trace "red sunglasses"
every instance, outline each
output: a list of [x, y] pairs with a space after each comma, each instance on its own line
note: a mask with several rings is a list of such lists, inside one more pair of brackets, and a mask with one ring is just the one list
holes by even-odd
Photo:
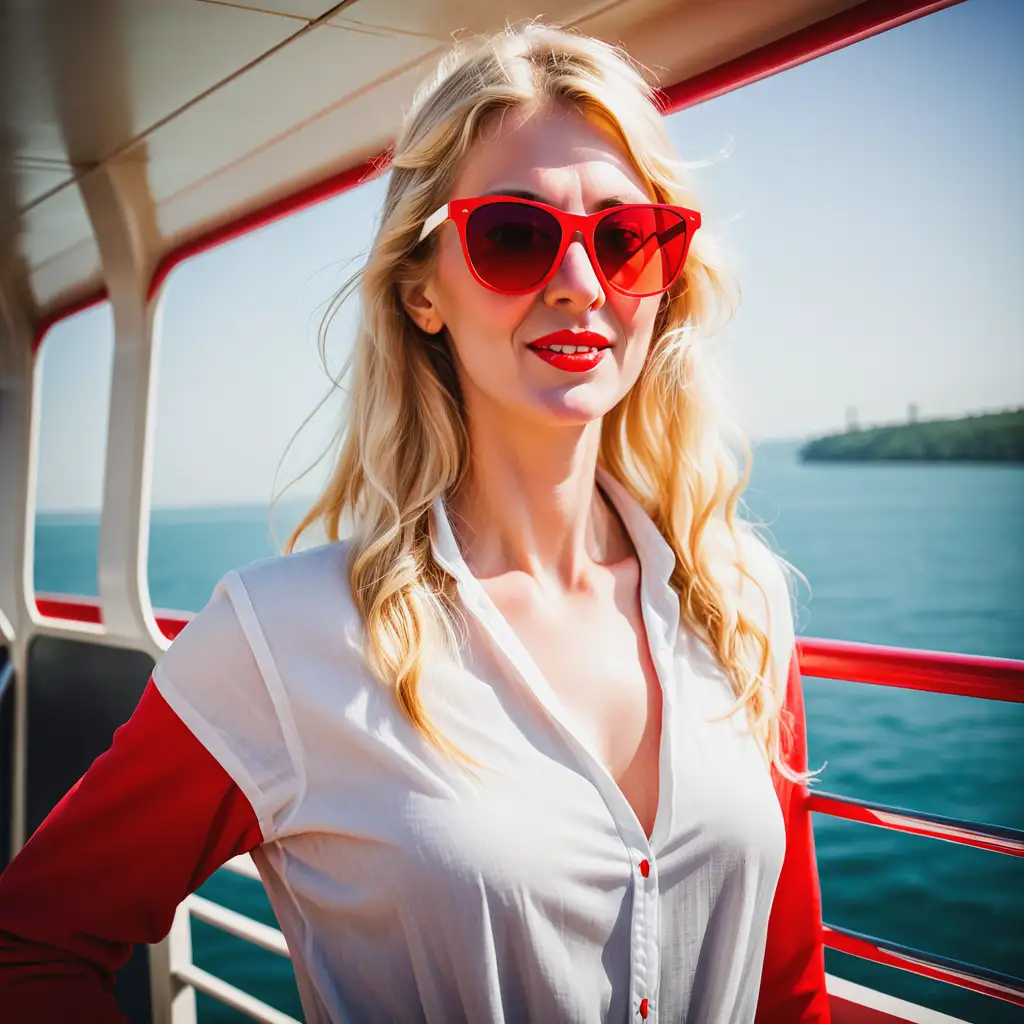
[[642, 297], [663, 293], [676, 281], [682, 269], [693, 233], [701, 226], [701, 214], [685, 208], [659, 204], [634, 204], [617, 206], [588, 215], [572, 214], [532, 200], [502, 196], [489, 196], [448, 202], [425, 221], [420, 237], [421, 241], [448, 219], [457, 226], [468, 268], [482, 285], [504, 294], [521, 294], [544, 287], [553, 276], [578, 232], [602, 284], [629, 296]]

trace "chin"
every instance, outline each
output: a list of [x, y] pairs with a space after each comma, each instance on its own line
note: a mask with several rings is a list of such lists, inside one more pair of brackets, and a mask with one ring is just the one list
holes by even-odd
[[563, 393], [557, 396], [549, 395], [539, 396], [539, 418], [553, 426], [584, 426], [591, 422], [598, 421], [615, 406], [615, 401], [602, 400], [600, 396], [568, 396]]

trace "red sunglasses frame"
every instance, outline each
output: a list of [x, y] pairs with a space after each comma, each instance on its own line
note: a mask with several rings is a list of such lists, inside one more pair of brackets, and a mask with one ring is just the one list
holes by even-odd
[[[669, 204], [643, 203], [618, 205], [590, 214], [573, 214], [537, 201], [514, 196], [491, 195], [467, 199], [453, 200], [436, 210], [424, 223], [419, 240], [423, 240], [446, 221], [452, 221], [457, 228], [466, 263], [475, 279], [486, 288], [501, 294], [512, 295], [525, 294], [542, 289], [548, 284], [561, 265], [571, 242], [579, 233], [595, 272], [603, 286], [633, 298], [640, 298], [663, 294], [678, 280], [686, 261], [694, 232], [701, 226], [701, 215], [697, 211]], [[542, 210], [554, 217], [561, 230], [561, 241], [550, 268], [540, 281], [526, 289], [510, 290], [497, 287], [480, 276], [473, 264], [466, 237], [466, 227], [469, 216], [479, 208], [499, 203], [524, 205]], [[687, 225], [686, 240], [677, 271], [671, 280], [658, 290], [642, 293], [626, 291], [609, 280], [602, 269], [596, 253], [594, 239], [597, 228], [602, 220], [610, 215], [632, 209], [668, 210], [680, 216]]]

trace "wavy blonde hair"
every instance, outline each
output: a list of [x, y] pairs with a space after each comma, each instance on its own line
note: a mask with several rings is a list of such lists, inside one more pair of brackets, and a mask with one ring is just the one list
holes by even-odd
[[[361, 312], [338, 458], [328, 484], [287, 541], [287, 552], [312, 525], [321, 522], [329, 540], [338, 540], [341, 519], [353, 522], [350, 570], [351, 591], [364, 622], [369, 668], [394, 691], [401, 710], [440, 750], [455, 751], [425, 713], [420, 691], [425, 656], [433, 643], [455, 644], [455, 581], [433, 560], [428, 518], [434, 500], [457, 490], [468, 467], [468, 438], [458, 380], [446, 339], [420, 331], [405, 312], [401, 296], [432, 273], [437, 234], [418, 242], [423, 223], [449, 196], [467, 152], [493, 117], [515, 110], [572, 109], [613, 135], [661, 202], [693, 206], [649, 84], [623, 53], [595, 39], [534, 23], [456, 46], [418, 91], [391, 156], [391, 172], [381, 221], [366, 263], [334, 299], [326, 323], [348, 295], [359, 289]], [[741, 472], [726, 440], [735, 431], [723, 409], [701, 337], [732, 311], [734, 291], [709, 254], [704, 232], [696, 235], [682, 276], [661, 302], [647, 362], [631, 391], [603, 418], [599, 462], [640, 502], [676, 554], [671, 586], [679, 593], [682, 621], [707, 642], [728, 674], [736, 699], [732, 714], [741, 709], [770, 764], [787, 778], [798, 777], [783, 757], [781, 698], [785, 683], [773, 665], [769, 597], [741, 542], [754, 527], [737, 516], [737, 504], [751, 472], [750, 448], [741, 440], [746, 462]], [[736, 588], [742, 578], [750, 579], [766, 602], [768, 631], [742, 609]]]

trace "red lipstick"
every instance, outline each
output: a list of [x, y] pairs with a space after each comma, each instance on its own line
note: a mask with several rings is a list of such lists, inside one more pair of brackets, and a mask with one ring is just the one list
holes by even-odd
[[[603, 357], [603, 351], [611, 346], [611, 342], [605, 337], [594, 332], [586, 331], [578, 332], [570, 330], [563, 330], [540, 337], [529, 343], [528, 348], [549, 364], [559, 369], [570, 372], [585, 372], [595, 368]], [[566, 348], [573, 349], [571, 352], [559, 351]]]

